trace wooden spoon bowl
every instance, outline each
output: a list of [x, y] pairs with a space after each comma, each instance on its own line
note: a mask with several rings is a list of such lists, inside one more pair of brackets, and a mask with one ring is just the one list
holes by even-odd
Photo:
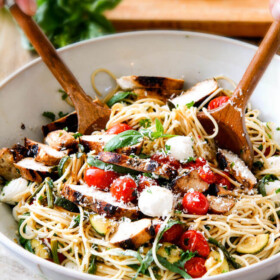
[[[218, 133], [215, 139], [219, 147], [229, 149], [241, 157], [249, 167], [252, 167], [254, 155], [252, 146], [245, 124], [245, 112], [248, 101], [254, 90], [269, 64], [274, 55], [277, 51], [280, 45], [280, 21], [274, 21], [268, 31], [238, 85], [229, 101], [220, 107], [209, 111], [209, 113], [216, 121], [219, 128]], [[207, 132], [212, 134], [214, 127], [212, 121], [203, 112], [199, 112], [197, 117]]]

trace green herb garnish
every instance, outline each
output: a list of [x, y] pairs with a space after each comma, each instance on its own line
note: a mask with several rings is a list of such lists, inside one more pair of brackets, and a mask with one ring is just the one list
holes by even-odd
[[151, 120], [147, 118], [146, 119], [142, 119], [139, 121], [139, 125], [142, 127], [147, 128], [151, 126]]
[[43, 112], [42, 116], [43, 116], [51, 120], [52, 121], [54, 121], [56, 117], [54, 113], [52, 112], [47, 111]]
[[115, 104], [122, 101], [127, 98], [131, 96], [137, 96], [137, 94], [132, 92], [117, 92], [107, 103], [108, 106], [111, 107]]
[[191, 102], [186, 104], [187, 108], [189, 109], [194, 106], [195, 102], [193, 101]]

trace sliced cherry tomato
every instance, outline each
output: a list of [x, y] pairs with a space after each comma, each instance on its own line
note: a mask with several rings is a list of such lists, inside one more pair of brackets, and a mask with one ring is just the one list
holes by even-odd
[[[181, 237], [183, 233], [183, 226], [179, 224], [175, 224], [163, 234], [161, 241], [165, 242], [176, 243]], [[155, 228], [155, 233], [157, 234], [160, 228], [161, 224], [157, 224]]]
[[151, 156], [151, 160], [153, 160], [161, 164], [168, 164], [172, 167], [177, 170], [178, 169], [182, 166], [181, 165], [179, 161], [174, 158], [173, 157], [160, 154], [155, 154]]
[[139, 177], [138, 186], [138, 192], [142, 192], [145, 188], [150, 187], [153, 185], [158, 185], [156, 181], [153, 179], [146, 176], [141, 175], [140, 179]]
[[119, 123], [121, 124], [117, 124], [110, 128], [106, 131], [106, 134], [118, 134], [125, 131], [129, 130], [133, 130], [133, 128], [127, 124], [123, 123]]
[[214, 173], [211, 169], [209, 165], [207, 164], [206, 164], [198, 169], [198, 173], [201, 179], [203, 180], [209, 184], [211, 184], [215, 183], [216, 177]]
[[112, 194], [118, 201], [122, 201], [126, 203], [130, 202], [136, 199], [137, 195], [137, 187], [136, 183], [131, 177], [127, 176], [122, 176], [124, 177], [120, 177], [113, 182], [111, 186], [110, 191]]
[[270, 152], [270, 147], [267, 147], [264, 153], [265, 156], [268, 156]]
[[217, 108], [221, 106], [223, 104], [227, 102], [229, 102], [227, 101], [231, 98], [227, 96], [219, 96], [221, 97], [217, 97], [210, 101], [210, 103], [208, 105], [208, 110], [212, 110]]
[[183, 167], [183, 168], [190, 169], [198, 169], [198, 168], [203, 166], [208, 163], [207, 162], [205, 159], [201, 158], [198, 158], [194, 161], [192, 161], [184, 164]]
[[[216, 180], [215, 179], [215, 184], [219, 185], [223, 187], [227, 187], [225, 188], [229, 190], [231, 189], [231, 184], [229, 180], [222, 176], [218, 174], [215, 174]], [[228, 175], [225, 171], [224, 173], [227, 175]]]
[[109, 190], [109, 188], [112, 183], [115, 179], [119, 177], [119, 176], [116, 172], [112, 171], [107, 171], [100, 169], [96, 167], [91, 167], [87, 169], [86, 169], [84, 177], [85, 181], [87, 185], [95, 187], [98, 189], [105, 190]]
[[207, 199], [202, 193], [198, 192], [190, 192], [185, 194], [182, 203], [183, 207], [187, 212], [191, 214], [204, 215], [208, 212], [209, 207], [209, 203]]
[[206, 257], [208, 256], [210, 252], [210, 248], [206, 240], [202, 234], [196, 231], [192, 230], [187, 230], [189, 231], [184, 232], [180, 239], [180, 241], [179, 243], [181, 248], [186, 251], [188, 250], [192, 252], [196, 252], [202, 257]]
[[203, 276], [207, 271], [205, 265], [205, 259], [198, 257], [193, 257], [193, 258], [186, 262], [184, 266], [187, 273], [193, 278], [199, 278]]

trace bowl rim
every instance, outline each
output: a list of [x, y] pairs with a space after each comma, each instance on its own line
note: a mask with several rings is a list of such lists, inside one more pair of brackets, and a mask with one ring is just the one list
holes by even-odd
[[[216, 35], [198, 32], [165, 30], [153, 30], [151, 31], [141, 31], [125, 32], [103, 36], [103, 37], [94, 38], [75, 43], [59, 49], [58, 52], [63, 53], [81, 46], [88, 45], [98, 41], [105, 41], [120, 38], [138, 36], [156, 35], [169, 36], [191, 36], [199, 38], [214, 40], [215, 41], [228, 43], [256, 51], [258, 47], [249, 43], [243, 42], [239, 40]], [[4, 246], [8, 250], [12, 250], [14, 254], [20, 255], [20, 257], [38, 265], [41, 265], [47, 269], [49, 268], [53, 271], [69, 276], [73, 276], [79, 279], [84, 279], [88, 280], [93, 279], [104, 280], [109, 278], [89, 274], [73, 270], [46, 260], [39, 257], [24, 249], [18, 244], [4, 235], [0, 229], [0, 244]], [[232, 279], [233, 277], [237, 278], [248, 273], [248, 274], [252, 271], [258, 271], [268, 264], [272, 265], [280, 260], [280, 254], [275, 254], [275, 255], [258, 263], [256, 263], [238, 270], [231, 271], [226, 275]], [[42, 63], [42, 59], [38, 57], [20, 68], [11, 74], [0, 82], [0, 90], [15, 79], [19, 75], [23, 72], [33, 67], [39, 63]], [[220, 280], [224, 279], [224, 274], [212, 276], [204, 279]], [[276, 55], [273, 57], [272, 61], [278, 60], [280, 64], [280, 55]]]

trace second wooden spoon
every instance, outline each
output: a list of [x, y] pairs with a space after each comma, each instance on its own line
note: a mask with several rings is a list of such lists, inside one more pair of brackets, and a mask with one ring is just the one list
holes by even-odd
[[[219, 128], [218, 133], [215, 139], [219, 147], [228, 149], [239, 155], [247, 164], [250, 168], [252, 166], [254, 154], [252, 146], [245, 124], [245, 110], [249, 99], [262, 76], [280, 45], [280, 21], [274, 21], [259, 47], [247, 69], [229, 101], [219, 108], [209, 111], [210, 115], [216, 120]], [[199, 112], [198, 118], [207, 132], [212, 133], [213, 131], [213, 124], [209, 118], [203, 112]]]

